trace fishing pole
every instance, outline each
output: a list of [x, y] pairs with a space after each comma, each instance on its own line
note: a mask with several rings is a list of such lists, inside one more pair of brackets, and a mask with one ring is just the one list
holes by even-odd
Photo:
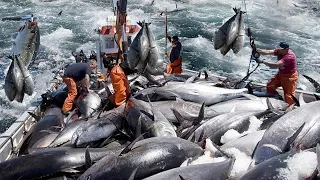
[[167, 22], [168, 24], [167, 15], [167, 7], [165, 10], [165, 58], [168, 54], [167, 53], [167, 39], [168, 27]]

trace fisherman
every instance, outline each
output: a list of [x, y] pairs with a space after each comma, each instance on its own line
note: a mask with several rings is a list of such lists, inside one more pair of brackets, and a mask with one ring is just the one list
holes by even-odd
[[[128, 62], [123, 61], [119, 63], [119, 65], [125, 74], [127, 76], [134, 73], [139, 72], [135, 69], [133, 70], [129, 68], [128, 64], [126, 63]], [[103, 61], [108, 61], [108, 58], [111, 58], [111, 57], [112, 56], [109, 56], [105, 53], [104, 52], [101, 54]], [[114, 59], [116, 58], [114, 57], [112, 57]]]
[[289, 48], [289, 44], [285, 42], [280, 42], [279, 47], [275, 49], [271, 50], [257, 50], [258, 53], [265, 55], [273, 55], [277, 56], [278, 61], [276, 63], [272, 62], [268, 62], [264, 61], [259, 58], [255, 59], [257, 63], [262, 63], [270, 67], [271, 68], [278, 68], [279, 70], [277, 74], [268, 82], [267, 87], [267, 94], [270, 95], [279, 96], [278, 91], [277, 93], [276, 89], [281, 86], [283, 88], [285, 99], [286, 102], [290, 105], [294, 104], [294, 101], [292, 97], [295, 93], [297, 81], [298, 80], [297, 63], [297, 59], [295, 55], [291, 49]]
[[[172, 74], [181, 74], [182, 72], [182, 57], [180, 56], [180, 52], [182, 47], [181, 42], [180, 44], [178, 36], [174, 36], [172, 37], [167, 34], [166, 35], [166, 36], [171, 43], [172, 43], [171, 50], [169, 57], [167, 68], [167, 73]], [[166, 58], [168, 58], [167, 54], [165, 54]]]
[[91, 55], [90, 57], [92, 58], [89, 61], [89, 63], [90, 67], [94, 67], [91, 71], [90, 78], [91, 84], [90, 88], [94, 90], [95, 89], [101, 89], [99, 88], [104, 87], [104, 83], [106, 80], [106, 75], [103, 73], [101, 71], [97, 66], [97, 62], [95, 58], [94, 60]]
[[80, 53], [78, 54], [75, 52], [70, 53], [74, 56], [74, 57], [76, 61], [76, 63], [87, 63], [87, 58], [83, 51], [84, 50], [80, 50]]
[[62, 109], [62, 112], [65, 116], [69, 114], [73, 107], [73, 103], [78, 93], [77, 84], [80, 86], [81, 90], [85, 92], [89, 92], [90, 82], [90, 75], [92, 71], [96, 68], [96, 64], [92, 62], [93, 63], [76, 63], [68, 65], [65, 70], [63, 76], [62, 74], [63, 82], [67, 85], [68, 91], [68, 95], [64, 102]]
[[125, 74], [123, 70], [120, 66], [116, 61], [116, 59], [111, 56], [106, 57], [108, 58], [103, 58], [103, 63], [105, 68], [107, 68], [107, 76], [110, 76], [112, 85], [114, 90], [114, 94], [110, 95], [107, 100], [104, 110], [109, 110], [119, 106], [125, 102], [130, 96], [130, 88], [129, 83]]

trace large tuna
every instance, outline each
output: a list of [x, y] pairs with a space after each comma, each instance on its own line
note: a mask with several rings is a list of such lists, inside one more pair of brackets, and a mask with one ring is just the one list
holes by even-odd
[[292, 143], [300, 133], [305, 131], [304, 128], [305, 124], [306, 124], [320, 118], [320, 101], [315, 101], [293, 110], [287, 113], [280, 118], [275, 122], [267, 129], [258, 145], [253, 157], [255, 164], [258, 164], [266, 160], [285, 152], [289, 150]]
[[136, 148], [126, 154], [117, 157], [111, 158], [107, 161], [100, 167], [96, 167], [92, 166], [91, 168], [96, 168], [94, 173], [91, 169], [90, 173], [84, 173], [78, 180], [87, 179], [95, 180], [102, 179], [106, 179], [121, 180], [128, 179], [136, 170], [135, 177], [137, 179], [145, 178], [152, 175], [172, 168], [179, 167], [184, 160], [188, 158], [183, 150], [179, 149], [176, 145], [168, 143], [150, 143]]
[[141, 63], [141, 67], [139, 68], [143, 68], [143, 65], [144, 63], [148, 56], [150, 48], [149, 40], [147, 32], [146, 24], [144, 21], [138, 23], [141, 27], [140, 31], [138, 33], [131, 44], [128, 53], [128, 64], [130, 69], [135, 69], [138, 64]]
[[234, 160], [230, 159], [229, 159], [222, 162], [193, 165], [171, 169], [157, 174], [144, 179], [145, 180], [164, 180], [162, 179], [171, 180], [179, 180], [184, 179], [189, 180], [187, 179], [198, 180], [213, 180], [211, 179], [220, 180], [224, 180], [229, 178], [230, 171], [232, 167]]
[[82, 94], [77, 100], [77, 106], [82, 115], [86, 117], [89, 117], [94, 114], [93, 113], [97, 112], [101, 105], [101, 99], [98, 94], [92, 91], [87, 94]]
[[[221, 48], [224, 44], [226, 44], [230, 45], [233, 41], [231, 43], [228, 41], [231, 41], [233, 36], [229, 35], [230, 30], [234, 30], [233, 26], [236, 25], [237, 28], [238, 21], [235, 20], [238, 19], [239, 21], [239, 13], [237, 13], [232, 17], [229, 20], [223, 24], [215, 34], [214, 43], [214, 48], [217, 50]], [[227, 41], [227, 37], [229, 37], [230, 40]], [[230, 43], [227, 43], [228, 42]]]
[[241, 50], [244, 45], [245, 41], [245, 30], [244, 19], [243, 17], [244, 13], [245, 12], [241, 11], [239, 13], [240, 18], [239, 16], [239, 25], [238, 34], [236, 38], [232, 44], [232, 49], [235, 54], [236, 54]]
[[[66, 148], [60, 147], [58, 148], [50, 148], [38, 151], [34, 153], [28, 155], [22, 156], [5, 161], [0, 163], [0, 180], [26, 179], [31, 179], [38, 178], [62, 171], [69, 170], [73, 168], [84, 166], [86, 162], [86, 149], [80, 148]], [[88, 150], [92, 161], [96, 161], [108, 154], [114, 154], [115, 152], [102, 148], [93, 148]]]

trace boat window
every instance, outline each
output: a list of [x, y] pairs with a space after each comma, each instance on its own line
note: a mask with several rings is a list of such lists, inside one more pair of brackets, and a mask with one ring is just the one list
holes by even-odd
[[114, 48], [114, 38], [112, 37], [107, 37], [105, 38], [106, 48]]

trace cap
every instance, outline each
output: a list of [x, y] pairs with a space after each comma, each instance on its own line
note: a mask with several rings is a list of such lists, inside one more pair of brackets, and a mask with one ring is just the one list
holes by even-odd
[[171, 38], [178, 41], [179, 39], [177, 35], [176, 35]]
[[277, 49], [278, 48], [288, 49], [289, 48], [289, 44], [285, 42], [280, 42], [278, 47], [277, 45]]

